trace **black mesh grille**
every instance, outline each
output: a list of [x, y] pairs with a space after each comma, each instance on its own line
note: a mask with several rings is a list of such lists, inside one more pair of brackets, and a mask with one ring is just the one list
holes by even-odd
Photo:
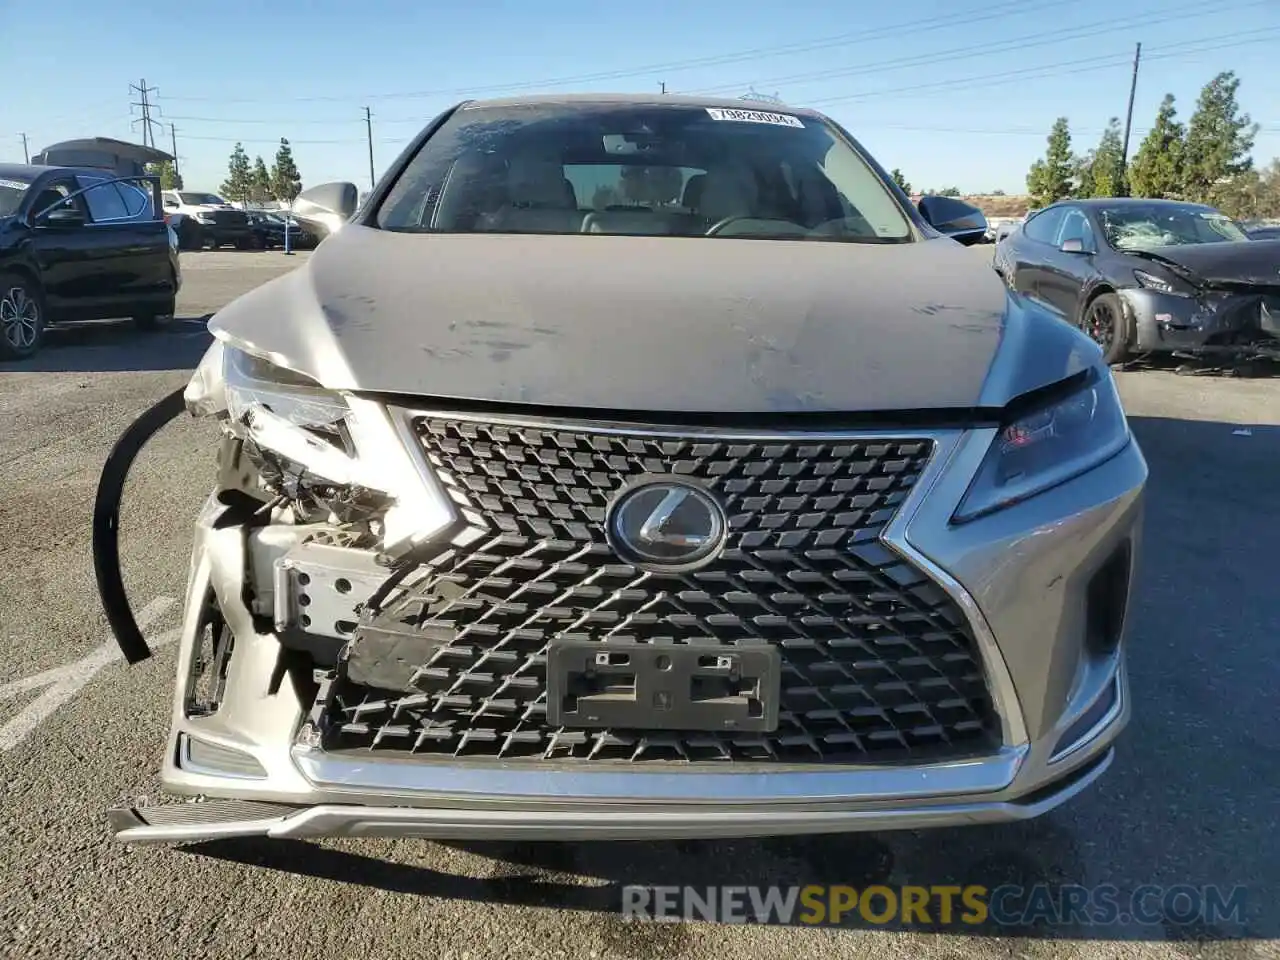
[[[877, 540], [933, 453], [929, 439], [805, 439], [778, 441], [654, 437], [560, 429], [545, 430], [420, 416], [412, 421], [425, 453], [452, 497], [469, 512], [480, 536], [466, 547], [452, 547], [428, 563], [429, 575], [393, 599], [372, 623], [380, 630], [439, 632], [451, 639], [417, 669], [411, 694], [373, 690], [339, 676], [330, 695], [326, 741], [328, 749], [367, 747], [434, 755], [505, 758], [842, 762], [952, 756], [989, 749], [997, 726], [968, 622], [944, 590]], [[593, 640], [771, 642], [783, 656], [780, 722], [776, 731], [759, 734], [555, 728], [545, 722], [545, 662], [548, 640], [555, 635]], [[720, 496], [730, 521], [727, 548], [712, 566], [681, 575], [648, 573], [620, 561], [604, 540], [604, 515], [610, 499], [626, 480], [644, 474], [677, 474], [702, 479]]]

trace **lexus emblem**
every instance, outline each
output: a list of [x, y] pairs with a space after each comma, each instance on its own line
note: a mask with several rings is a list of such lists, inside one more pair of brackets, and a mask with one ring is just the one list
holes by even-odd
[[675, 480], [657, 480], [638, 483], [623, 492], [613, 503], [606, 521], [608, 537], [613, 548], [623, 559], [649, 569], [677, 570], [694, 568], [714, 558], [724, 544], [727, 527], [726, 518], [718, 502], [708, 491], [692, 483]]

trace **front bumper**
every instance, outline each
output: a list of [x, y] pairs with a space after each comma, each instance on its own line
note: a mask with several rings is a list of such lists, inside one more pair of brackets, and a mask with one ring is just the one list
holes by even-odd
[[[178, 666], [172, 726], [161, 776], [166, 792], [211, 800], [151, 808], [120, 807], [109, 814], [113, 833], [123, 841], [179, 842], [234, 835], [289, 837], [330, 835], [573, 839], [720, 837], [919, 828], [997, 822], [1038, 816], [1085, 790], [1111, 763], [1113, 742], [1129, 720], [1129, 698], [1124, 666], [1125, 608], [1140, 540], [1146, 465], [1135, 443], [1094, 470], [1038, 497], [956, 528], [947, 522], [993, 437], [990, 430], [936, 433], [939, 451], [883, 537], [887, 545], [915, 562], [959, 603], [975, 632], [1000, 723], [1000, 745], [984, 754], [945, 762], [830, 766], [746, 764], [723, 767], [675, 762], [645, 765], [404, 759], [351, 751], [327, 752], [303, 732], [311, 702], [279, 669], [281, 645], [244, 604], [247, 539], [241, 527], [217, 523], [227, 509], [211, 497], [197, 525]], [[235, 639], [221, 710], [208, 716], [188, 716], [185, 684], [194, 656], [201, 609], [211, 590]], [[1100, 643], [1091, 599], [1100, 578], [1119, 578], [1120, 610]]]
[[1280, 359], [1280, 294], [1211, 292], [1199, 298], [1174, 296], [1147, 289], [1130, 289], [1119, 292], [1122, 302], [1131, 315], [1135, 338], [1134, 349], [1139, 352], [1168, 352], [1192, 355], [1257, 355]]

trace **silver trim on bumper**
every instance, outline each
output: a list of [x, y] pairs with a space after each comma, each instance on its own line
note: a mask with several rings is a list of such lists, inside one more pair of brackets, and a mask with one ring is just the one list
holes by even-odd
[[[1026, 801], [958, 802], [861, 808], [838, 804], [824, 808], [801, 805], [727, 807], [718, 803], [639, 812], [632, 805], [543, 808], [526, 805], [418, 808], [351, 804], [322, 804], [284, 813], [277, 805], [230, 801], [228, 819], [218, 817], [221, 802], [170, 805], [156, 808], [115, 808], [109, 816], [114, 839], [128, 843], [179, 843], [252, 836], [276, 839], [304, 839], [324, 837], [414, 837], [426, 839], [513, 840], [670, 840], [858, 832], [997, 823], [1038, 817], [1087, 789], [1109, 767], [1115, 753], [1111, 749], [1050, 791]], [[166, 814], [152, 823], [147, 818], [150, 809]]]

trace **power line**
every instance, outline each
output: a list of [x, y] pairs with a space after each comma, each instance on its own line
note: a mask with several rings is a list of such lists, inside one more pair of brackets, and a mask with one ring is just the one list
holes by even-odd
[[[880, 98], [898, 94], [935, 90], [941, 88], [961, 92], [1003, 82], [1010, 79], [1029, 80], [1088, 72], [1114, 66], [1129, 66], [1130, 53], [1110, 53], [1097, 56], [1063, 61], [1010, 71], [1005, 71], [959, 80], [946, 80], [805, 101], [806, 105], [812, 106]], [[1280, 27], [1242, 40], [1237, 32], [1154, 48], [1166, 52], [1147, 55], [1144, 60], [1176, 59], [1206, 52], [1235, 48], [1251, 44], [1273, 42], [1280, 34]], [[1044, 135], [1043, 131], [1009, 128], [969, 129], [899, 125], [897, 129], [912, 129], [927, 132], [964, 132], [975, 133]], [[276, 144], [276, 140], [218, 136], [187, 135], [184, 139], [219, 143]], [[349, 145], [368, 139], [354, 136], [346, 138], [334, 138], [291, 140], [294, 145]], [[378, 143], [395, 144], [408, 142], [412, 137], [378, 137]], [[1231, 42], [1215, 43], [1227, 37], [1234, 38]], [[890, 124], [874, 124], [878, 127], [895, 128]]]
[[[1129, 66], [1129, 53], [1120, 54], [1114, 53], [1103, 55], [972, 77], [962, 81], [945, 80], [894, 88], [880, 89], [845, 95], [807, 100], [805, 105], [814, 106], [868, 100], [895, 94], [942, 89], [964, 91], [1011, 79], [1034, 79], [1085, 72], [1109, 66]], [[1173, 59], [1205, 52], [1235, 48], [1252, 44], [1275, 41], [1277, 33], [1255, 34], [1247, 39], [1184, 50], [1179, 48], [1227, 37], [1240, 38], [1238, 32], [1169, 45], [1157, 49], [1176, 51], [1152, 56], [1146, 59]], [[1056, 68], [1077, 66], [1082, 69], [1060, 70]]]
[[[977, 48], [972, 44], [926, 54], [919, 54], [849, 67], [767, 78], [756, 82], [774, 85], [805, 82], [851, 76], [877, 74], [885, 71], [989, 57], [994, 54], [1045, 46], [1110, 34], [1129, 26], [1146, 27], [1209, 16], [1219, 16], [1227, 10], [1236, 11], [1250, 7], [1271, 5], [1272, 0], [1254, 0], [1241, 6], [1227, 0], [1218, 0], [1217, 4], [1190, 3], [1177, 7], [1161, 7], [1121, 20], [1112, 18], [1047, 32], [1041, 30], [1003, 40], [994, 45]], [[690, 93], [711, 93], [733, 91], [741, 88], [741, 84], [725, 84], [720, 86], [698, 88]], [[1152, 16], [1156, 14], [1170, 14], [1176, 11], [1191, 11], [1178, 16]], [[1230, 36], [1240, 36], [1238, 31]]]
[[[972, 44], [929, 54], [900, 57], [853, 67], [819, 71], [772, 78], [762, 82], [779, 84], [883, 73], [890, 70], [982, 58], [1008, 50], [1045, 46], [1114, 33], [1118, 29], [1132, 25], [1150, 26], [1211, 15], [1217, 16], [1226, 10], [1236, 10], [1269, 5], [1272, 0], [1255, 0], [1242, 6], [1227, 0], [1220, 0], [1217, 4], [1190, 3], [1174, 8], [1157, 8], [1124, 20], [1104, 20], [1048, 32], [1040, 31], [1005, 39], [995, 46], [976, 49]], [[225, 123], [334, 125], [343, 122], [338, 120], [318, 119], [285, 120], [253, 118], [240, 119], [174, 115], [173, 119], [204, 123]], [[734, 83], [688, 91], [694, 93], [707, 93], [741, 90], [744, 84]], [[383, 124], [425, 123], [426, 117], [383, 118]], [[1153, 17], [1154, 13], [1170, 13], [1174, 11], [1192, 11], [1178, 16]], [[660, 86], [665, 94], [668, 85], [664, 82]], [[755, 90], [755, 82], [748, 88]], [[1237, 33], [1226, 36], [1238, 37]]]
[[[1027, 3], [1023, 0], [1011, 0], [997, 5], [981, 4], [947, 14], [870, 30], [859, 30], [819, 40], [768, 46], [730, 53], [648, 65], [621, 70], [544, 79], [513, 84], [447, 88], [424, 91], [403, 91], [378, 94], [284, 98], [294, 102], [347, 102], [358, 97], [365, 100], [412, 99], [452, 96], [464, 96], [502, 90], [522, 90], [590, 83], [706, 67], [832, 48], [874, 39], [899, 38], [908, 33], [918, 34], [954, 26], [961, 26], [1051, 8], [1060, 9], [1061, 4], [1055, 0]], [[281, 102], [275, 98], [239, 98], [166, 96], [165, 101], [236, 103], [256, 103]]]

